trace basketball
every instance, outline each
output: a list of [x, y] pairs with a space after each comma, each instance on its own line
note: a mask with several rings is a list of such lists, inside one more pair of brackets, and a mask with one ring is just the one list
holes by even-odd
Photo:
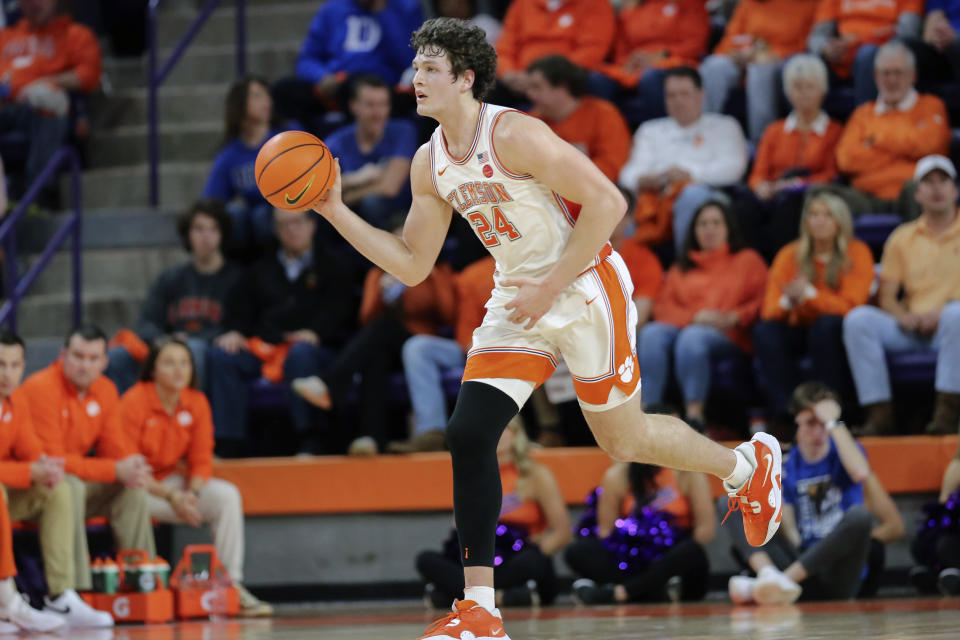
[[334, 160], [330, 151], [323, 141], [308, 133], [300, 131], [287, 131], [275, 135], [263, 145], [258, 154], [255, 164], [256, 183], [263, 196], [270, 204], [279, 209], [294, 211], [310, 209], [326, 195], [335, 180]]

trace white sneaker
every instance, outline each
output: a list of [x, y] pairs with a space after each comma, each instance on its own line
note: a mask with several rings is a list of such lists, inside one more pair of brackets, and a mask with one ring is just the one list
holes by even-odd
[[0, 609], [0, 621], [6, 622], [26, 631], [47, 632], [58, 630], [66, 626], [65, 620], [57, 615], [37, 610], [32, 607], [22, 598], [18, 594], [8, 606]]
[[44, 598], [44, 611], [59, 616], [72, 628], [101, 628], [114, 626], [114, 620], [108, 612], [96, 610], [89, 605], [72, 589], [67, 589], [64, 593], [54, 600], [50, 600], [48, 596]]
[[801, 586], [789, 578], [781, 571], [772, 566], [766, 566], [758, 574], [753, 591], [754, 598], [758, 604], [766, 605], [789, 604], [796, 602], [802, 592]]
[[753, 592], [755, 584], [757, 580], [748, 576], [736, 575], [731, 577], [728, 583], [728, 590], [731, 601], [735, 604], [748, 604], [754, 602], [754, 596]]

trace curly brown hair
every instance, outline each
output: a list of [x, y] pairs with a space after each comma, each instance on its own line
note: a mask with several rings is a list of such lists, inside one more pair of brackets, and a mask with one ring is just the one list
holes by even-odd
[[412, 36], [411, 44], [415, 51], [437, 56], [446, 54], [451, 64], [451, 71], [455, 80], [468, 70], [472, 70], [475, 75], [472, 91], [475, 99], [481, 100], [493, 86], [496, 78], [497, 57], [495, 50], [486, 40], [486, 33], [480, 27], [471, 27], [466, 21], [450, 18], [435, 18], [426, 21]]

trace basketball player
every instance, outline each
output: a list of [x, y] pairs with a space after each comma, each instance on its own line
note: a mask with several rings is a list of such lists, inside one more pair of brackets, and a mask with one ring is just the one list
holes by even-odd
[[466, 217], [497, 262], [494, 287], [482, 325], [475, 331], [458, 400], [446, 431], [454, 474], [454, 508], [465, 572], [465, 598], [422, 637], [443, 640], [503, 640], [507, 638], [495, 600], [493, 569], [495, 528], [502, 501], [496, 447], [502, 431], [537, 386], [551, 375], [561, 354], [570, 369], [584, 415], [599, 445], [616, 460], [644, 462], [678, 469], [712, 473], [724, 480], [732, 510], [741, 509], [748, 541], [762, 546], [778, 529], [781, 510], [781, 451], [775, 438], [763, 433], [732, 451], [697, 433], [676, 417], [643, 413], [635, 341], [636, 316], [629, 273], [607, 241], [627, 206], [617, 188], [584, 155], [552, 133], [545, 123], [519, 112], [480, 102], [495, 79], [496, 56], [481, 30], [458, 20], [440, 18], [427, 21], [413, 36], [417, 112], [440, 122], [430, 141], [417, 151], [411, 166], [413, 201], [401, 235], [374, 229], [341, 202], [339, 175], [327, 198], [315, 208], [363, 255], [410, 286], [420, 282], [431, 272], [455, 210]]

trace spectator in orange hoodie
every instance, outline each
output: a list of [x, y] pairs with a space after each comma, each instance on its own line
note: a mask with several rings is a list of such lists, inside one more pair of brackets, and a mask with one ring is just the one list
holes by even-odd
[[856, 105], [861, 105], [876, 98], [878, 87], [874, 75], [875, 58], [879, 47], [894, 37], [902, 39], [917, 39], [920, 35], [924, 0], [863, 0], [856, 2], [848, 2], [844, 0], [820, 0], [807, 43], [810, 52], [822, 56], [828, 63], [839, 78], [850, 78], [852, 74]]
[[69, 91], [89, 92], [98, 87], [101, 73], [101, 54], [94, 34], [87, 27], [74, 23], [69, 16], [58, 16], [57, 0], [21, 0], [20, 7], [23, 17], [14, 25], [0, 31], [0, 134], [19, 129], [28, 133], [29, 148], [25, 167], [27, 184], [15, 194], [19, 198], [27, 186], [36, 178], [53, 155], [66, 139], [68, 131]]
[[809, 355], [813, 361], [813, 378], [836, 390], [842, 398], [853, 399], [852, 381], [843, 343], [842, 328], [843, 316], [852, 309], [866, 303], [874, 276], [872, 253], [868, 246], [853, 236], [852, 220], [849, 209], [841, 198], [832, 194], [822, 193], [807, 200], [803, 213], [799, 239], [784, 247], [777, 255], [771, 266], [759, 323], [753, 329], [753, 340], [758, 371], [768, 399], [771, 416], [788, 426], [787, 409], [793, 389], [802, 381], [798, 363], [800, 356]]
[[249, 618], [272, 615], [272, 607], [256, 598], [243, 587], [244, 529], [242, 499], [236, 487], [229, 482], [212, 477], [214, 436], [210, 407], [205, 395], [196, 388], [197, 381], [192, 354], [186, 342], [179, 339], [162, 338], [153, 344], [141, 372], [140, 381], [125, 393], [111, 419], [116, 430], [123, 432], [139, 453], [145, 456], [153, 472], [146, 484], [151, 518], [164, 522], [185, 523], [194, 527], [209, 523], [218, 555], [239, 593], [241, 613]]
[[453, 325], [456, 300], [453, 272], [447, 263], [438, 263], [424, 281], [413, 287], [408, 287], [393, 276], [376, 267], [369, 270], [365, 279], [359, 317], [362, 328], [339, 352], [322, 377], [310, 376], [294, 380], [292, 388], [309, 402], [326, 411], [343, 406], [350, 391], [356, 374], [360, 374], [362, 379], [359, 395], [359, 417], [348, 451], [349, 455], [363, 456], [376, 455], [387, 443], [386, 425], [387, 418], [383, 395], [391, 368], [400, 357], [403, 344], [413, 335], [435, 334], [440, 327]]
[[615, 17], [613, 9], [608, 0], [514, 0], [507, 10], [500, 35], [496, 44], [498, 85], [489, 101], [498, 104], [514, 104], [525, 99], [528, 82], [526, 69], [531, 62], [551, 54], [563, 55], [588, 71], [599, 71], [612, 49], [615, 31]]
[[653, 320], [641, 330], [638, 342], [639, 365], [644, 378], [643, 401], [646, 406], [662, 403], [672, 373], [680, 385], [684, 400], [686, 422], [703, 431], [704, 405], [710, 389], [711, 360], [719, 357], [741, 355], [750, 350], [750, 330], [758, 317], [763, 297], [767, 268], [759, 254], [744, 247], [732, 215], [725, 206], [715, 201], [709, 201], [696, 211], [687, 233], [682, 252], [676, 264], [669, 270], [667, 278], [654, 303]]
[[613, 104], [603, 99], [584, 95], [587, 87], [587, 78], [583, 70], [562, 56], [550, 55], [532, 63], [527, 67], [528, 82], [527, 94], [533, 106], [531, 113], [545, 121], [556, 134], [586, 154], [611, 181], [616, 181], [621, 169], [626, 162], [630, 151], [630, 133], [623, 117]]
[[622, 4], [617, 17], [617, 26], [612, 61], [603, 66], [603, 74], [617, 81], [620, 87], [641, 95], [643, 109], [642, 120], [664, 116], [664, 69], [680, 65], [696, 67], [706, 51], [710, 28], [709, 18], [703, 0], [626, 0]]
[[849, 119], [837, 147], [837, 165], [840, 172], [849, 176], [851, 188], [835, 188], [847, 202], [854, 214], [874, 211], [896, 211], [912, 219], [918, 215], [917, 206], [912, 196], [915, 186], [911, 180], [917, 160], [929, 154], [947, 154], [951, 134], [945, 106], [937, 96], [918, 93], [914, 88], [916, 73], [914, 54], [904, 45], [895, 41], [882, 46], [876, 56], [876, 73], [879, 95], [877, 101], [861, 105]]
[[97, 326], [82, 325], [68, 333], [59, 360], [27, 378], [21, 389], [29, 407], [35, 431], [47, 456], [65, 459], [66, 480], [73, 494], [74, 514], [75, 577], [77, 590], [91, 590], [92, 580], [84, 520], [89, 517], [108, 516], [119, 549], [144, 549], [152, 558], [156, 553], [145, 488], [151, 471], [144, 457], [136, 452], [123, 433], [109, 421], [118, 403], [117, 389], [103, 374], [106, 364], [106, 337]]
[[806, 37], [809, 33], [817, 6], [817, 0], [742, 0], [737, 6], [731, 19], [726, 26], [723, 38], [714, 50], [713, 54], [704, 60], [700, 70], [704, 77], [705, 111], [722, 113], [730, 92], [744, 80], [746, 87], [748, 135], [752, 142], [757, 143], [768, 125], [778, 118], [780, 107], [780, 74], [786, 59], [804, 50]]

